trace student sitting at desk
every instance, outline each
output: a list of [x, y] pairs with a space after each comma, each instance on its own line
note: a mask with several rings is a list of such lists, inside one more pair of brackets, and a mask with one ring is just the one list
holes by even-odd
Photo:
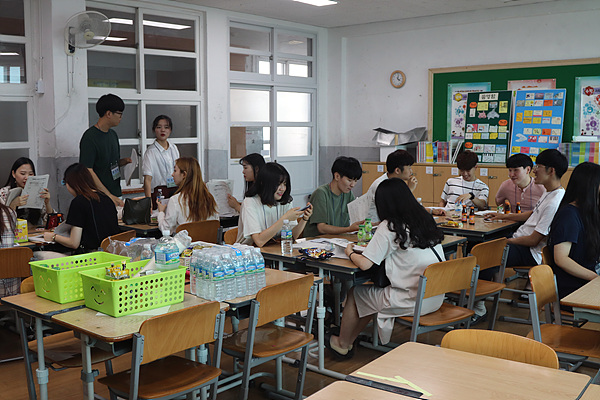
[[600, 165], [589, 162], [585, 162], [578, 165], [573, 171], [563, 198], [551, 224], [548, 240], [548, 245], [553, 256], [551, 266], [556, 276], [559, 296], [561, 299], [579, 288], [589, 281], [598, 277], [595, 268], [600, 258], [600, 195]]
[[501, 184], [495, 197], [496, 205], [504, 205], [507, 199], [511, 206], [511, 212], [515, 213], [517, 201], [521, 205], [521, 212], [532, 211], [535, 205], [539, 199], [546, 191], [543, 185], [536, 183], [534, 178], [529, 175], [533, 168], [533, 163], [530, 157], [525, 154], [514, 154], [507, 159], [506, 163], [509, 179], [505, 181]]
[[356, 198], [351, 191], [362, 175], [362, 168], [359, 161], [352, 157], [339, 156], [334, 162], [331, 169], [333, 177], [330, 183], [325, 184], [317, 188], [311, 196], [310, 200], [314, 207], [314, 211], [304, 231], [304, 237], [311, 237], [323, 234], [339, 234], [358, 230], [359, 224], [364, 222], [358, 221], [351, 225], [347, 205]]
[[[0, 204], [0, 248], [8, 248], [14, 246], [14, 234], [16, 223], [16, 215], [14, 211], [3, 204]], [[6, 278], [4, 279], [0, 279], [0, 298], [18, 294], [21, 280], [20, 278]]]
[[386, 166], [387, 172], [382, 175], [373, 182], [366, 193], [370, 200], [370, 205], [367, 216], [374, 223], [380, 222], [375, 205], [375, 192], [380, 183], [387, 179], [394, 178], [399, 178], [405, 181], [412, 193], [414, 191], [418, 183], [417, 179], [414, 175], [411, 167], [415, 161], [414, 157], [410, 153], [405, 150], [399, 149], [389, 154], [386, 159]]
[[[265, 161], [262, 155], [255, 153], [251, 153], [240, 159], [239, 163], [243, 166], [242, 174], [244, 178], [245, 183], [244, 194], [244, 198], [250, 188], [254, 183], [259, 171], [261, 167], [265, 165]], [[228, 205], [239, 213], [241, 208], [241, 204], [236, 198], [229, 194], [227, 194]]]
[[207, 220], [218, 220], [216, 202], [203, 180], [201, 170], [198, 162], [195, 158], [187, 157], [183, 157], [176, 160], [175, 166], [172, 175], [174, 182], [178, 187], [176, 194], [170, 198], [166, 206], [159, 202], [157, 204], [159, 212], [157, 219], [161, 231], [167, 230], [174, 234], [177, 227], [183, 223]]
[[457, 156], [457, 166], [460, 176], [458, 177], [452, 177], [448, 179], [441, 195], [440, 207], [445, 207], [449, 205], [453, 207], [457, 203], [461, 203], [469, 207], [474, 206], [481, 210], [486, 210], [489, 193], [489, 189], [487, 185], [477, 178], [476, 173], [478, 158], [476, 154], [468, 149]]
[[[64, 183], [69, 193], [75, 197], [71, 202], [65, 223], [71, 226], [69, 236], [61, 236], [53, 232], [44, 232], [44, 239], [49, 242], [54, 242], [71, 249], [78, 249], [78, 253], [92, 252], [98, 249], [103, 239], [120, 232], [118, 224], [116, 208], [112, 200], [97, 187], [88, 168], [83, 163], [75, 163], [68, 167], [64, 174]], [[41, 258], [51, 258], [46, 253]]]
[[238, 236], [235, 242], [262, 247], [272, 239], [280, 235], [284, 220], [288, 220], [291, 225], [296, 225], [292, 229], [293, 238], [298, 239], [313, 211], [312, 205], [308, 202], [308, 207], [302, 211], [300, 207], [292, 207], [291, 184], [289, 173], [283, 166], [274, 162], [265, 164], [260, 170], [254, 184], [249, 190], [242, 204], [238, 228]]
[[171, 118], [165, 115], [158, 115], [153, 122], [152, 129], [156, 136], [155, 141], [149, 146], [144, 154], [142, 165], [142, 169], [144, 178], [143, 184], [144, 192], [146, 197], [151, 197], [152, 191], [158, 186], [177, 187], [171, 175], [176, 161], [180, 156], [179, 151], [176, 145], [168, 140], [172, 132], [173, 126]]
[[[428, 265], [444, 260], [444, 254], [441, 244], [445, 235], [438, 228], [433, 218], [416, 200], [403, 180], [396, 178], [392, 178], [382, 182], [377, 189], [375, 199], [377, 213], [382, 221], [362, 255], [354, 251], [353, 244], [349, 244], [345, 251], [352, 263], [362, 270], [368, 270], [375, 264], [381, 264], [385, 259], [385, 272], [392, 284], [384, 288], [367, 285], [354, 286], [349, 292], [344, 309], [339, 336], [331, 336], [328, 346], [338, 357], [352, 357], [353, 342], [371, 320], [372, 314], [377, 314], [377, 323], [380, 340], [384, 345], [390, 341], [395, 317], [413, 315], [419, 278]], [[437, 311], [442, 303], [444, 295], [424, 299], [422, 315]], [[400, 198], [406, 199], [400, 203], [396, 200]]]
[[13, 164], [6, 185], [0, 189], [0, 204], [6, 205], [16, 212], [17, 218], [26, 219], [31, 226], [39, 226], [44, 225], [48, 213], [53, 213], [54, 211], [50, 203], [50, 194], [47, 188], [41, 190], [38, 196], [44, 199], [44, 205], [42, 209], [22, 208], [17, 207], [27, 204], [28, 199], [28, 195], [20, 195], [11, 200], [8, 205], [11, 190], [19, 188], [21, 190], [24, 188], [29, 177], [36, 175], [33, 161], [25, 157], [19, 157]]

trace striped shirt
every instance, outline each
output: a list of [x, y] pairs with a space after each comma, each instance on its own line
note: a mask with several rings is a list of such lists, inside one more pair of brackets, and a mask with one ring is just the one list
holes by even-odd
[[[14, 236], [13, 227], [11, 226], [10, 219], [15, 220], [17, 215], [10, 208], [10, 215], [7, 215], [6, 212], [2, 211], [4, 228], [3, 232], [0, 236], [0, 248], [14, 247]], [[0, 298], [15, 295], [19, 293], [21, 278], [8, 278], [6, 279], [0, 279]]]
[[[489, 194], [489, 189], [487, 185], [478, 179], [470, 182], [463, 179], [461, 175], [458, 177], [453, 177], [448, 179], [441, 195], [441, 199], [447, 202], [447, 205], [454, 205], [458, 196], [468, 193], [473, 193], [475, 198], [487, 201]], [[467, 198], [466, 205], [467, 207], [474, 206], [473, 202]]]

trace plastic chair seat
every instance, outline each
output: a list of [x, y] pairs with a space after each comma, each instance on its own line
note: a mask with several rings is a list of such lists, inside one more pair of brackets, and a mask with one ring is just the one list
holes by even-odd
[[[561, 325], [551, 324], [544, 324], [540, 326], [541, 331], [542, 343], [551, 347], [557, 352], [584, 356], [596, 358], [600, 358], [600, 331], [593, 330]], [[534, 333], [532, 330], [526, 337], [534, 338]]]
[[[72, 331], [68, 331], [48, 336], [43, 338], [44, 346], [44, 357], [47, 362], [57, 364], [62, 367], [73, 368], [78, 368], [82, 367], [81, 341], [75, 337]], [[91, 360], [92, 364], [106, 361], [115, 357], [112, 353], [96, 348], [92, 348], [91, 355]], [[37, 339], [28, 343], [29, 351], [37, 352]]]
[[[212, 366], [200, 363], [176, 356], [168, 356], [140, 367], [139, 390], [139, 397], [146, 399], [160, 398], [178, 393], [186, 392], [192, 390], [196, 387], [203, 385], [219, 377], [221, 373], [220, 369]], [[97, 381], [112, 388], [118, 392], [129, 393], [131, 375], [129, 370], [101, 378]]]
[[[442, 303], [442, 306], [437, 311], [424, 315], [420, 316], [420, 325], [427, 326], [433, 326], [449, 324], [465, 319], [473, 315], [475, 311], [447, 303]], [[411, 323], [413, 322], [413, 316], [403, 316], [398, 318]]]
[[[313, 340], [314, 336], [312, 334], [285, 327], [281, 327], [270, 323], [256, 328], [254, 344], [252, 356], [261, 358], [270, 357], [274, 355], [285, 353], [301, 347]], [[247, 342], [248, 330], [242, 330], [237, 332], [223, 341], [223, 349], [243, 354], [247, 346]]]

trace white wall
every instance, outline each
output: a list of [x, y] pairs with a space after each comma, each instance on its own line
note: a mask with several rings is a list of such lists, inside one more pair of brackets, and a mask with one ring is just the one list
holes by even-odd
[[[600, 34], [600, 0], [569, 0], [550, 4], [504, 8], [491, 11], [466, 13], [340, 28], [329, 31], [328, 50], [330, 54], [328, 92], [329, 121], [326, 129], [327, 136], [321, 136], [321, 145], [338, 146], [372, 146], [373, 128], [380, 127], [401, 131], [427, 125], [428, 95], [428, 69], [433, 68], [488, 64], [600, 57]], [[404, 88], [394, 89], [389, 82], [390, 73], [397, 69], [403, 70], [408, 78]]]

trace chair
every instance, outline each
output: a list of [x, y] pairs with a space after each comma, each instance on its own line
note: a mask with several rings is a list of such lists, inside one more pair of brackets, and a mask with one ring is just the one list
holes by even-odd
[[[212, 400], [216, 399], [218, 377], [221, 375], [220, 363], [224, 323], [224, 312], [220, 312], [219, 302], [209, 302], [151, 318], [143, 322], [138, 333], [134, 334], [131, 369], [101, 378], [98, 382], [109, 387], [110, 392], [124, 398], [135, 399], [171, 399], [212, 384]], [[215, 341], [214, 366], [203, 364], [171, 354]]]
[[20, 289], [20, 293], [24, 293], [33, 292], [35, 289], [34, 284], [34, 280], [33, 276], [29, 276], [21, 282]]
[[115, 240], [127, 242], [136, 236], [136, 234], [135, 230], [131, 230], [123, 232], [108, 237], [104, 239], [101, 243], [101, 247], [103, 251], [107, 251], [107, 249], [111, 241], [115, 241]]
[[[415, 307], [413, 316], [398, 317], [396, 320], [401, 323], [412, 326], [410, 341], [416, 341], [419, 334], [463, 323], [469, 328], [471, 316], [474, 314], [473, 307], [476, 291], [479, 268], [476, 263], [476, 258], [471, 256], [432, 264], [428, 266], [420, 277], [419, 282]], [[457, 306], [444, 302], [437, 311], [421, 316], [422, 303], [424, 299], [454, 291], [461, 291], [461, 295]], [[467, 308], [462, 307], [467, 290], [470, 289]]]
[[444, 336], [441, 343], [441, 347], [520, 362], [547, 367], [555, 369], [559, 369], [559, 362], [555, 351], [547, 345], [525, 337], [505, 332], [475, 329], [463, 329], [449, 332]]
[[236, 227], [225, 231], [223, 238], [225, 244], [230, 244], [228, 245], [234, 244], [237, 238], [238, 232], [238, 228]]
[[[532, 284], [532, 292], [529, 296], [530, 308], [533, 330], [526, 336], [548, 345], [558, 353], [564, 353], [581, 357], [587, 357], [600, 358], [600, 331], [562, 325], [556, 279], [551, 268], [547, 265], [539, 265], [532, 268], [529, 273], [529, 277]], [[545, 317], [546, 323], [542, 325], [538, 313], [545, 307]], [[553, 305], [554, 323], [549, 323], [552, 319], [551, 314]], [[578, 367], [582, 362], [579, 361], [573, 369]], [[559, 354], [559, 359], [565, 358]]]
[[192, 241], [200, 241], [212, 243], [218, 243], [219, 236], [220, 220], [206, 220], [200, 221], [187, 223], [179, 225], [176, 229], [176, 232], [180, 232], [182, 230], [187, 230], [189, 235], [192, 239]]
[[158, 194], [158, 192], [159, 188], [162, 192], [162, 196], [166, 199], [167, 199], [173, 196], [176, 192], [178, 188], [179, 187], [168, 187], [165, 185], [160, 185], [155, 187], [151, 194], [152, 208], [153, 210], [157, 208], [156, 198]]
[[[252, 301], [250, 312], [249, 326], [246, 330], [241, 330], [224, 340], [223, 348], [225, 353], [237, 359], [243, 359], [243, 371], [224, 379], [221, 384], [227, 383], [241, 379], [241, 385], [239, 398], [243, 400], [248, 398], [249, 382], [257, 376], [264, 375], [264, 373], [250, 374], [252, 368], [296, 350], [302, 349], [294, 398], [298, 400], [303, 398], [303, 390], [308, 354], [308, 345], [313, 339], [311, 332], [315, 306], [316, 288], [312, 274], [296, 279], [286, 281], [265, 287], [257, 293], [256, 299]], [[308, 309], [305, 332], [277, 325], [271, 322], [275, 320]], [[235, 382], [219, 390], [225, 390], [239, 383]], [[278, 391], [282, 391], [278, 384]]]
[[[488, 324], [488, 329], [493, 331], [495, 324], [501, 292], [507, 287], [502, 281], [504, 276], [508, 247], [506, 246], [507, 238], [501, 238], [494, 240], [477, 244], [471, 249], [471, 254], [476, 257], [477, 263], [481, 271], [498, 266], [500, 267], [498, 275], [500, 281], [491, 281], [479, 279], [477, 282], [477, 288], [475, 296], [475, 301], [484, 300], [493, 295], [493, 305]], [[459, 293], [453, 293], [456, 297]]]
[[33, 251], [29, 248], [25, 247], [10, 247], [0, 249], [0, 279], [15, 278], [23, 278], [30, 277], [31, 275], [29, 264], [33, 255]]

